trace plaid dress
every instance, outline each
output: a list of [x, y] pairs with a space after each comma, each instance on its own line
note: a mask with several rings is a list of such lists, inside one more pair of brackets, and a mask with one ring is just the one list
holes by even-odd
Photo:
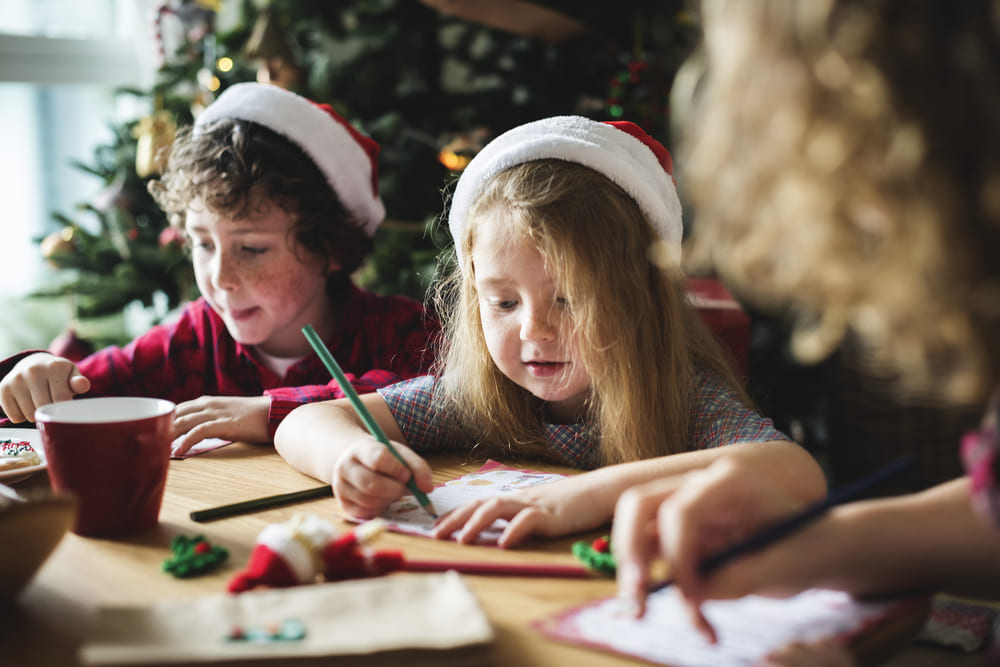
[[[711, 375], [703, 372], [700, 377], [695, 399], [693, 437], [685, 449], [692, 450], [712, 448], [738, 442], [761, 442], [790, 439], [777, 429], [771, 420], [742, 405], [735, 395]], [[432, 400], [434, 385], [433, 376], [424, 376], [376, 389], [384, 399], [411, 448], [420, 452], [467, 450], [471, 444], [462, 435], [452, 419], [436, 410]], [[599, 466], [597, 441], [585, 423], [569, 424], [546, 424], [546, 431], [555, 457], [566, 465], [577, 469], [590, 470]]]

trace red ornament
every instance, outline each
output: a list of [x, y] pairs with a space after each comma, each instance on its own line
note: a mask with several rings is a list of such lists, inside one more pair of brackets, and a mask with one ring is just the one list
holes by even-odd
[[181, 232], [176, 227], [169, 225], [160, 232], [158, 240], [160, 248], [165, 248], [171, 246], [183, 246], [184, 238]]
[[52, 354], [75, 362], [81, 360], [88, 356], [94, 352], [94, 346], [89, 342], [78, 337], [74, 326], [69, 326], [66, 331], [56, 337], [50, 344], [48, 350]]

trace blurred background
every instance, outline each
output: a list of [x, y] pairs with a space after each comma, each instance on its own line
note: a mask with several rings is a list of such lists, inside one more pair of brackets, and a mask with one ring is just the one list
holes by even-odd
[[434, 224], [443, 209], [442, 190], [486, 140], [515, 125], [547, 115], [577, 113], [599, 119], [631, 119], [669, 145], [668, 95], [674, 75], [699, 38], [696, 22], [680, 1], [626, 0], [611, 13], [573, 2], [367, 0], [317, 3], [299, 0], [5, 0], [0, 9], [0, 111], [6, 149], [0, 163], [2, 189], [13, 208], [3, 220], [4, 309], [18, 311], [20, 326], [0, 337], [3, 356], [27, 347], [46, 347], [62, 333], [78, 346], [122, 343], [163, 318], [194, 293], [189, 268], [176, 238], [146, 191], [146, 182], [159, 174], [155, 158], [173, 135], [230, 84], [254, 80], [279, 85], [330, 105], [381, 143], [380, 188], [389, 216], [377, 239], [375, 254], [357, 279], [372, 290], [421, 296], [433, 275], [437, 251], [451, 240]]
[[[147, 193], [146, 182], [158, 175], [156, 153], [226, 87], [241, 81], [269, 82], [330, 104], [381, 144], [380, 187], [389, 217], [376, 236], [376, 252], [358, 274], [358, 282], [374, 291], [422, 296], [434, 276], [437, 253], [451, 241], [437, 221], [444, 209], [443, 192], [484, 143], [512, 126], [548, 115], [579, 114], [599, 120], [631, 120], [672, 149], [672, 94], [693, 83], [687, 62], [701, 38], [696, 3], [685, 0], [622, 0], [614, 4], [546, 0], [2, 0], [0, 14], [0, 187], [7, 209], [0, 219], [0, 305], [7, 324], [0, 328], [0, 358], [25, 349], [45, 348], [74, 359], [99, 346], [123, 343], [171, 314], [196, 292], [181, 243]], [[762, 412], [826, 463], [832, 481], [851, 479], [906, 450], [920, 455], [921, 468], [903, 487], [920, 488], [960, 473], [953, 442], [978, 420], [978, 407], [961, 414], [903, 400], [891, 393], [888, 382], [861, 374], [859, 353], [849, 345], [818, 366], [802, 367], [790, 358], [783, 314], [746, 311], [747, 386]], [[685, 227], [697, 223], [685, 207]]]

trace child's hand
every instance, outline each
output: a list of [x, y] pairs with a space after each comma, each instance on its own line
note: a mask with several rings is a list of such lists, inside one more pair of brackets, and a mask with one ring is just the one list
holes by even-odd
[[499, 497], [475, 501], [450, 512], [438, 522], [433, 535], [439, 539], [449, 539], [453, 534], [460, 543], [471, 543], [498, 519], [505, 519], [510, 522], [498, 539], [498, 546], [505, 548], [513, 547], [531, 536], [558, 537], [599, 527], [609, 519], [610, 511], [600, 507], [592, 501], [588, 479], [584, 476], [577, 476]]
[[[786, 559], [787, 550], [781, 547], [738, 559], [706, 579], [697, 572], [702, 559], [748, 536], [763, 527], [800, 509], [803, 503], [778, 489], [764, 476], [725, 457], [706, 469], [686, 474], [679, 485], [672, 479], [659, 480], [636, 487], [624, 493], [617, 504], [612, 535], [620, 597], [634, 602], [637, 613], [642, 614], [648, 583], [648, 569], [651, 562], [661, 556], [670, 566], [671, 574], [690, 610], [694, 625], [712, 642], [716, 641], [715, 632], [700, 610], [701, 603], [708, 598], [735, 598], [751, 593], [790, 594], [796, 592], [794, 558]], [[776, 554], [781, 564], [764, 560]]]
[[206, 438], [217, 438], [225, 440], [263, 443], [269, 441], [268, 420], [271, 399], [265, 396], [253, 397], [203, 396], [196, 399], [177, 404], [171, 438], [175, 440], [173, 455], [181, 455]]
[[35, 409], [50, 403], [72, 399], [75, 395], [89, 391], [91, 383], [70, 360], [44, 352], [40, 352], [28, 356], [20, 360], [0, 382], [0, 407], [12, 422], [34, 421]]
[[[390, 504], [409, 491], [405, 485], [410, 478], [410, 470], [394, 456], [387, 447], [365, 432], [357, 437], [335, 463], [331, 484], [343, 510], [351, 516], [360, 519], [369, 519], [378, 515]], [[430, 468], [425, 460], [401, 443], [394, 442], [394, 447], [413, 472], [413, 477], [418, 488], [428, 494], [433, 488]]]

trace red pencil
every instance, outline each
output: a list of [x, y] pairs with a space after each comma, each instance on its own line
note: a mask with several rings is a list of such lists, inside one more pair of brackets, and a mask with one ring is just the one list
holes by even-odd
[[462, 574], [496, 576], [541, 577], [566, 578], [594, 578], [594, 573], [584, 567], [572, 565], [515, 563], [480, 562], [470, 561], [403, 560], [401, 571], [422, 572], [436, 572], [454, 570]]

